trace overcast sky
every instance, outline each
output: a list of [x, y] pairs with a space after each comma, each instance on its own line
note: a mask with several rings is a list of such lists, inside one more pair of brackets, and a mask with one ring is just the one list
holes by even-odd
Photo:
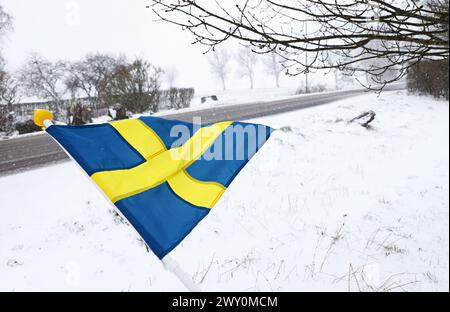
[[[3, 43], [3, 52], [11, 70], [17, 69], [31, 52], [37, 52], [51, 60], [62, 59], [76, 60], [89, 52], [125, 53], [130, 58], [140, 56], [163, 68], [173, 66], [177, 68], [179, 73], [178, 86], [186, 87], [190, 86], [202, 91], [220, 89], [220, 83], [211, 75], [207, 59], [203, 54], [205, 48], [198, 45], [191, 45], [192, 37], [190, 33], [181, 31], [179, 27], [161, 22], [155, 22], [156, 16], [145, 6], [151, 3], [147, 0], [32, 0], [0, 0], [5, 10], [14, 17], [14, 31], [8, 34]], [[256, 87], [272, 87], [272, 78], [267, 76], [260, 65], [258, 78], [255, 83]], [[247, 88], [246, 80], [238, 76], [235, 72], [230, 76], [229, 87], [234, 88]], [[284, 79], [283, 86], [296, 86], [303, 77]]]

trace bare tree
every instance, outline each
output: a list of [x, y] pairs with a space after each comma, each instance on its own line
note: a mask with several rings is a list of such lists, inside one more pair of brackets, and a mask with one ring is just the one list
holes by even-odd
[[0, 3], [0, 36], [5, 34], [5, 32], [11, 30], [12, 28], [12, 22], [13, 18], [5, 11], [4, 10], [2, 5]]
[[[163, 20], [176, 24], [189, 31], [195, 36], [195, 43], [200, 43], [212, 48], [229, 39], [235, 39], [251, 45], [262, 53], [275, 52], [280, 54], [288, 52], [291, 56], [285, 63], [289, 74], [295, 75], [321, 69], [339, 68], [354, 72], [368, 73], [381, 86], [400, 79], [406, 74], [408, 68], [422, 59], [448, 59], [449, 49], [448, 32], [449, 0], [364, 0], [344, 1], [322, 0], [289, 1], [285, 0], [248, 0], [224, 2], [202, 2], [194, 0], [152, 0], [154, 12]], [[387, 62], [367, 67], [364, 62], [384, 57]], [[397, 73], [392, 79], [382, 79], [386, 70], [392, 70]], [[330, 52], [339, 57], [333, 62], [327, 62]], [[372, 45], [375, 40], [381, 44]], [[309, 24], [308, 31], [304, 28]]]
[[221, 81], [223, 90], [226, 90], [226, 79], [229, 73], [229, 63], [231, 59], [229, 54], [227, 50], [225, 49], [220, 49], [216, 48], [209, 59], [209, 61], [211, 68], [213, 74]]
[[6, 72], [5, 67], [5, 62], [2, 53], [2, 38], [4, 34], [8, 31], [12, 29], [12, 17], [8, 13], [4, 11], [3, 7], [0, 3], [0, 131], [4, 131], [9, 135], [13, 130], [13, 125], [14, 115], [10, 113], [12, 108], [11, 103], [17, 93], [16, 85], [12, 86], [10, 75]]
[[3, 70], [5, 62], [1, 53], [2, 51], [2, 40], [1, 40], [3, 36], [8, 31], [12, 30], [12, 24], [13, 18], [5, 11], [4, 10], [2, 5], [0, 3], [0, 70]]
[[169, 67], [165, 69], [164, 70], [164, 76], [170, 90], [171, 89], [175, 87], [175, 85], [176, 81], [178, 77], [178, 70], [174, 67]]
[[56, 114], [60, 113], [60, 108], [65, 93], [64, 82], [63, 84], [65, 72], [64, 70], [65, 66], [62, 62], [52, 62], [36, 54], [32, 54], [20, 70], [18, 79], [25, 94], [29, 96], [36, 96], [53, 101], [56, 105]]
[[12, 110], [12, 105], [19, 101], [20, 97], [18, 90], [19, 88], [19, 84], [16, 78], [4, 70], [0, 70], [0, 104], [7, 106], [9, 112]]
[[268, 53], [266, 57], [264, 58], [263, 62], [267, 73], [273, 76], [275, 80], [275, 84], [278, 89], [280, 86], [280, 75], [284, 70], [282, 63], [283, 62], [280, 56], [276, 53], [272, 51], [272, 52]]
[[237, 60], [239, 67], [239, 73], [241, 77], [247, 77], [249, 80], [250, 84], [250, 88], [253, 89], [254, 87], [254, 81], [255, 67], [257, 63], [257, 59], [256, 55], [250, 48], [246, 47], [241, 47], [238, 52], [237, 56]]
[[16, 103], [17, 97], [17, 84], [13, 81], [11, 77], [7, 72], [0, 68], [0, 132], [4, 132], [8, 135], [12, 134], [15, 128], [14, 125], [14, 114], [12, 104]]
[[119, 57], [117, 58], [111, 55], [99, 53], [92, 54], [89, 54], [79, 61], [66, 64], [66, 69], [68, 73], [67, 79], [65, 81], [65, 85], [70, 92], [73, 98], [84, 97], [94, 99], [94, 103], [98, 104], [101, 107], [107, 105], [107, 100], [109, 96], [107, 93], [109, 89], [107, 84], [110, 84], [113, 77], [113, 74], [117, 66], [125, 62], [124, 57]]
[[[355, 84], [355, 80], [353, 76], [354, 76], [352, 72], [345, 69], [346, 68], [333, 67], [329, 69], [328, 70], [328, 75], [330, 72], [333, 76], [334, 80], [334, 86], [335, 90], [339, 90], [347, 86]], [[329, 53], [328, 59], [326, 61], [327, 63], [332, 65], [333, 64], [339, 60], [339, 56], [332, 54], [334, 53]]]
[[139, 58], [130, 63], [118, 65], [114, 72], [113, 79], [110, 85], [111, 90], [107, 93], [114, 97], [109, 101], [121, 104], [129, 111], [136, 113], [140, 113], [149, 110], [155, 113], [158, 109], [160, 92], [159, 92], [161, 69], [140, 58]]

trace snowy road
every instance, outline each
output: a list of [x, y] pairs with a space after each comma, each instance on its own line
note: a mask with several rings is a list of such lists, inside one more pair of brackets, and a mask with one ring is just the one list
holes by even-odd
[[[241, 120], [277, 114], [329, 103], [347, 98], [353, 96], [360, 95], [365, 92], [361, 90], [349, 90], [345, 91], [332, 92], [321, 94], [306, 95], [281, 100], [220, 106], [204, 109], [188, 111], [164, 116], [165, 118], [191, 121], [195, 117], [201, 117], [203, 123], [217, 122], [227, 120]], [[0, 141], [0, 176], [17, 171], [21, 171], [26, 170], [62, 160], [67, 159], [66, 155], [52, 139], [46, 135], [39, 134], [35, 135]], [[393, 86], [389, 89], [400, 89], [404, 86]]]

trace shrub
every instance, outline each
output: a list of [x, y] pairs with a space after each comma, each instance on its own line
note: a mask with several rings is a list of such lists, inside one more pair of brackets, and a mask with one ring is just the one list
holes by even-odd
[[303, 85], [299, 87], [296, 91], [296, 94], [318, 93], [323, 92], [326, 90], [326, 86], [323, 84], [313, 84], [309, 86], [307, 91], [306, 88], [304, 84]]
[[40, 126], [35, 125], [34, 121], [30, 119], [23, 122], [19, 122], [15, 124], [15, 128], [19, 133], [20, 134], [24, 134], [38, 132], [43, 130], [39, 127]]
[[179, 109], [189, 107], [195, 92], [194, 89], [190, 88], [171, 88], [168, 92], [167, 96], [168, 100], [169, 108], [175, 109]]
[[108, 116], [112, 118], [114, 120], [119, 120], [128, 119], [128, 116], [126, 108], [122, 105], [121, 104], [117, 104], [112, 106], [108, 109]]
[[113, 77], [109, 86], [109, 94], [111, 94], [109, 103], [120, 103], [129, 111], [133, 113], [142, 113], [146, 111], [157, 112], [159, 108], [160, 95], [159, 88], [159, 82], [161, 73], [161, 69], [142, 59], [137, 59], [131, 63], [121, 65], [116, 68], [114, 72]]
[[155, 113], [159, 110], [160, 96], [160, 91], [158, 90], [154, 90], [149, 94], [148, 101], [148, 108], [151, 112]]
[[196, 91], [192, 88], [186, 88], [182, 89], [178, 89], [180, 90], [180, 102], [181, 102], [183, 107], [189, 107], [192, 100], [194, 96], [195, 92]]
[[178, 89], [176, 88], [170, 88], [168, 94], [169, 108], [177, 109], [181, 108], [179, 107], [178, 98]]
[[409, 91], [418, 93], [431, 95], [437, 98], [442, 98], [449, 99], [449, 91], [448, 60], [424, 60], [415, 64], [409, 68], [407, 78], [407, 86]]
[[80, 102], [76, 100], [68, 109], [67, 115], [68, 117], [70, 126], [71, 125], [83, 125], [88, 123], [92, 123], [92, 112], [91, 108], [84, 105]]

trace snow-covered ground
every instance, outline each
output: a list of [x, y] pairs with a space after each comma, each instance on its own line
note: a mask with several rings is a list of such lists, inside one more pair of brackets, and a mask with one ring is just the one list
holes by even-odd
[[[192, 100], [189, 107], [178, 109], [167, 109], [161, 110], [154, 114], [154, 116], [159, 116], [163, 117], [167, 115], [187, 112], [198, 111], [209, 109], [219, 106], [227, 106], [245, 104], [253, 104], [257, 105], [262, 102], [272, 101], [292, 98], [305, 96], [307, 95], [297, 95], [295, 88], [257, 88], [253, 89], [243, 89], [245, 90], [238, 89], [218, 91], [203, 92], [195, 95]], [[206, 102], [202, 103], [201, 101], [202, 97], [206, 97]], [[217, 98], [216, 102], [210, 98], [215, 95]], [[134, 115], [138, 117], [142, 115], [136, 114]]]
[[[296, 92], [295, 88], [256, 88], [251, 90], [247, 89], [224, 90], [205, 92], [196, 93], [191, 103], [191, 107], [201, 108], [208, 106], [239, 103], [237, 104], [262, 101], [279, 100], [277, 99], [293, 96]], [[202, 104], [200, 99], [203, 97], [208, 97], [213, 95], [217, 96], [218, 100], [217, 102], [211, 101], [208, 98], [208, 101]]]
[[[449, 103], [425, 97], [409, 96], [404, 92], [385, 92], [380, 97], [370, 94], [315, 108], [254, 120], [280, 129], [240, 174], [213, 210], [172, 254], [203, 289], [209, 291], [449, 291]], [[155, 256], [147, 252], [132, 228], [114, 219], [109, 205], [73, 163], [69, 162], [0, 178], [0, 290], [123, 291], [146, 291], [185, 290], [178, 280], [164, 269]], [[370, 108], [378, 114], [371, 130], [345, 121]]]

